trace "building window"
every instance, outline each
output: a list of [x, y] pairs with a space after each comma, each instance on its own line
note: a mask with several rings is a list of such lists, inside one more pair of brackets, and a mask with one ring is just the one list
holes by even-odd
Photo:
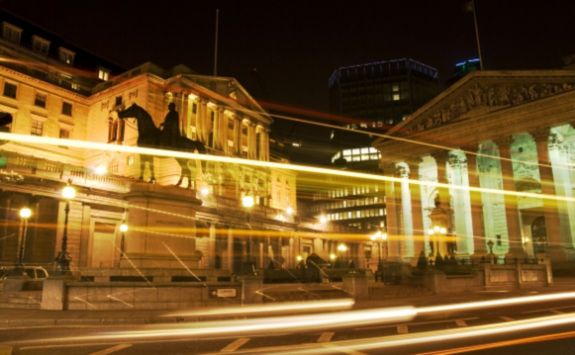
[[49, 51], [50, 42], [47, 40], [42, 38], [35, 35], [34, 34], [32, 41], [32, 50], [43, 55], [48, 55]]
[[3, 23], [2, 32], [2, 37], [7, 40], [11, 42], [19, 44], [20, 42], [22, 29], [11, 24], [6, 22]]
[[42, 136], [43, 132], [43, 122], [39, 120], [32, 119], [31, 126], [31, 135]]
[[392, 100], [395, 101], [399, 101], [400, 99], [400, 94], [398, 93], [394, 93], [392, 96]]
[[101, 67], [98, 71], [98, 79], [105, 81], [108, 81], [109, 79], [109, 77], [110, 71], [106, 69], [102, 68]]
[[70, 137], [70, 130], [68, 129], [60, 128], [59, 134], [59, 138], [65, 139], [69, 139]]
[[38, 107], [45, 108], [46, 108], [46, 104], [47, 96], [42, 94], [37, 93], [34, 100], [34, 105]]
[[117, 96], [115, 99], [115, 107], [121, 106], [123, 101], [123, 100], [122, 96]]
[[62, 109], [62, 113], [63, 115], [72, 116], [72, 104], [67, 102], [63, 102]]
[[3, 95], [3, 96], [15, 99], [16, 97], [17, 90], [17, 86], [16, 85], [11, 83], [5, 82], [4, 86]]
[[75, 53], [65, 48], [61, 47], [60, 49], [59, 47], [59, 59], [64, 63], [72, 65], [74, 62]]

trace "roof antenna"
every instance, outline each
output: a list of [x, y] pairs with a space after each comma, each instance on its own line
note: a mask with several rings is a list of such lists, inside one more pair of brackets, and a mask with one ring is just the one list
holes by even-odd
[[214, 61], [213, 72], [213, 76], [217, 76], [217, 72], [218, 52], [218, 47], [219, 27], [219, 9], [216, 9], [215, 30], [215, 34], [214, 55]]

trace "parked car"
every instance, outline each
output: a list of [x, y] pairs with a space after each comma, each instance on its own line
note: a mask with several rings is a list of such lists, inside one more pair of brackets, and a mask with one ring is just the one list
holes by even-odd
[[[32, 280], [43, 280], [49, 277], [49, 273], [44, 267], [40, 266], [24, 265], [23, 268], [24, 273]], [[0, 269], [0, 280], [5, 280], [8, 276], [12, 275], [14, 270], [15, 270], [15, 266], [2, 266]]]

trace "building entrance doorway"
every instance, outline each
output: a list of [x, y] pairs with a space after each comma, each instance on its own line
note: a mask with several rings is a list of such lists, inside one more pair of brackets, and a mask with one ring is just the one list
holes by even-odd
[[547, 248], [547, 240], [545, 220], [544, 216], [540, 216], [533, 221], [531, 225], [531, 231], [533, 246], [533, 250], [535, 254], [545, 253]]

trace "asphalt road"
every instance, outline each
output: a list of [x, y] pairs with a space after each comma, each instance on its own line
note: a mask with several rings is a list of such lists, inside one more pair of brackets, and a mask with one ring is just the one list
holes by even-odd
[[[326, 327], [304, 330], [283, 328], [266, 330], [266, 322], [257, 323], [265, 329], [245, 330], [239, 333], [232, 328], [225, 334], [210, 332], [191, 335], [184, 332], [200, 329], [211, 323], [186, 323], [131, 326], [75, 326], [8, 328], [0, 329], [0, 354], [139, 354], [210, 354], [214, 353], [307, 354], [317, 351], [332, 354], [416, 354], [420, 353], [453, 354], [472, 351], [477, 354], [575, 354], [575, 301], [571, 300], [545, 302], [493, 308], [486, 308], [460, 312], [453, 311], [420, 315], [410, 321], [348, 325], [336, 328]], [[233, 326], [234, 320], [218, 322], [218, 326]], [[150, 335], [144, 331], [154, 330], [163, 329], [163, 333]], [[104, 338], [108, 334], [113, 338]]]

